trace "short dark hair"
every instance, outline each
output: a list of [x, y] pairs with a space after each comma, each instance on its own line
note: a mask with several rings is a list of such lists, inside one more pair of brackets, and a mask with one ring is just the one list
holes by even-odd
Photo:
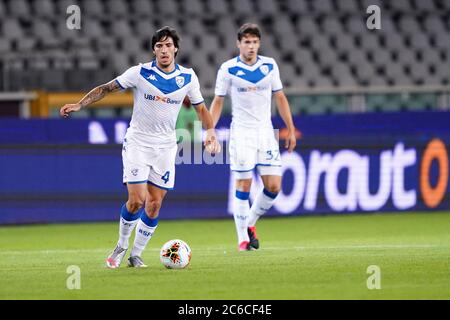
[[[154, 47], [156, 43], [161, 41], [164, 40], [169, 37], [172, 38], [174, 45], [178, 50], [179, 48], [180, 37], [175, 29], [168, 26], [164, 26], [164, 27], [158, 30], [153, 34], [152, 39], [152, 50], [154, 50]], [[175, 54], [175, 58], [176, 56], [178, 52], [176, 52]]]
[[237, 36], [238, 36], [238, 40], [241, 41], [241, 40], [244, 36], [251, 35], [258, 37], [260, 40], [261, 38], [261, 34], [260, 29], [258, 25], [253, 23], [245, 23], [239, 28]]

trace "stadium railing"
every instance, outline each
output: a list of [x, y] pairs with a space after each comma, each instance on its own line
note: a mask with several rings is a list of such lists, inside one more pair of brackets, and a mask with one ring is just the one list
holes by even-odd
[[[335, 113], [409, 111], [444, 110], [450, 110], [450, 86], [428, 86], [420, 87], [414, 86], [408, 87], [364, 87], [299, 89], [287, 88], [285, 92], [289, 100], [293, 114], [314, 114]], [[17, 110], [16, 116], [23, 118], [36, 117], [41, 118], [56, 117], [60, 107], [67, 103], [74, 103], [82, 98], [87, 92], [56, 92], [35, 91], [31, 92], [10, 92], [0, 93], [0, 106], [10, 106], [13, 101]], [[83, 113], [81, 117], [95, 116], [97, 110], [116, 109], [129, 110], [133, 102], [133, 95], [130, 91], [115, 93], [107, 96], [93, 105], [89, 112]], [[208, 107], [214, 96], [214, 92], [205, 90], [204, 95]], [[224, 108], [225, 115], [231, 113], [231, 100], [226, 98]], [[130, 112], [108, 113], [112, 116], [123, 114], [129, 116]], [[0, 108], [0, 115], [5, 114]], [[273, 106], [275, 113], [277, 107]]]

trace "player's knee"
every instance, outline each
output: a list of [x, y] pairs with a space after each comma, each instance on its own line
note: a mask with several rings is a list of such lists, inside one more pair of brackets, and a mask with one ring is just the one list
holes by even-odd
[[129, 213], [136, 213], [143, 207], [144, 203], [144, 201], [139, 199], [132, 199], [128, 201], [128, 205], [127, 205]]
[[278, 183], [272, 183], [265, 187], [265, 189], [269, 192], [273, 194], [277, 194], [279, 193], [281, 189], [281, 185]]
[[162, 203], [162, 200], [161, 200], [155, 199], [157, 200], [152, 200], [147, 203], [146, 204], [146, 208], [145, 206], [146, 211], [150, 218], [154, 219], [155, 218], [159, 215], [159, 211], [161, 207]]
[[236, 185], [236, 189], [243, 192], [250, 192], [251, 185], [252, 181], [251, 179], [246, 179], [244, 180], [237, 180]]

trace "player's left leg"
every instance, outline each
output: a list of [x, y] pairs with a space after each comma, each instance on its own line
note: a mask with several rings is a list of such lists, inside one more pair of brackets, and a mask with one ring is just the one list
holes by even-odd
[[263, 215], [272, 207], [281, 188], [281, 176], [273, 175], [264, 175], [266, 176], [261, 176], [264, 186], [263, 190], [258, 194], [255, 200], [252, 205], [250, 212], [250, 216], [248, 225], [250, 227], [254, 227], [258, 219]]
[[239, 172], [235, 172], [235, 176], [237, 176], [236, 183], [236, 191], [235, 196], [233, 200], [233, 215], [235, 223], [238, 240], [238, 251], [245, 251], [250, 250], [250, 243], [248, 233], [247, 231], [248, 225], [249, 209], [250, 211], [249, 200], [250, 191], [252, 180], [252, 171], [243, 173]]
[[261, 175], [264, 186], [263, 190], [258, 194], [256, 198], [251, 207], [250, 212], [248, 223], [248, 231], [250, 242], [250, 246], [254, 249], [259, 249], [259, 241], [256, 232], [256, 223], [260, 217], [266, 213], [273, 205], [278, 194], [281, 188], [281, 175]]
[[142, 260], [141, 256], [147, 244], [153, 235], [158, 224], [159, 211], [167, 191], [158, 187], [149, 184], [147, 197], [145, 203], [145, 209], [140, 218], [136, 227], [135, 241], [129, 259], [129, 266], [134, 267], [147, 267]]
[[148, 175], [147, 186], [147, 196], [145, 200], [145, 204], [144, 209], [136, 228], [134, 245], [131, 252], [129, 260], [129, 266], [136, 267], [144, 267], [145, 265], [141, 257], [142, 253], [157, 227], [159, 212], [164, 198], [168, 190], [172, 190], [174, 186], [175, 176], [175, 161], [176, 153], [178, 149], [177, 145], [165, 149], [155, 148], [148, 148], [146, 155], [149, 160], [149, 165], [151, 168]]

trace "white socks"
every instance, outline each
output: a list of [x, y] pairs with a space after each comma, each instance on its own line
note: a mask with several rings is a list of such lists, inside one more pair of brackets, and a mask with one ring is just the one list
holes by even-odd
[[136, 226], [136, 231], [134, 245], [131, 252], [131, 256], [140, 256], [145, 248], [148, 242], [151, 238], [157, 226], [158, 222], [158, 218], [153, 219], [148, 217], [145, 212], [145, 208], [141, 208], [135, 215], [127, 211], [126, 204], [121, 208], [121, 214], [119, 230], [119, 238], [118, 245], [122, 248], [128, 249], [129, 243], [129, 239], [133, 230]]
[[141, 215], [141, 209], [135, 214], [130, 213], [124, 204], [121, 210], [121, 215], [119, 225], [119, 238], [118, 245], [122, 248], [127, 249], [129, 244], [129, 239]]
[[131, 252], [130, 256], [141, 256], [141, 255], [147, 244], [151, 238], [156, 228], [157, 228], [158, 218], [153, 219], [148, 217], [144, 210], [141, 217], [138, 221], [136, 229], [134, 245]]
[[248, 227], [253, 227], [256, 223], [260, 216], [264, 214], [272, 207], [276, 197], [277, 197], [277, 193], [272, 193], [268, 191], [264, 188], [262, 192], [257, 196], [251, 207], [248, 222]]
[[244, 241], [249, 241], [249, 238], [247, 230], [248, 224], [248, 220], [250, 208], [249, 203], [249, 193], [247, 192], [236, 191], [236, 194], [234, 200], [234, 207], [233, 214], [237, 232], [238, 238], [238, 242], [239, 244]]

